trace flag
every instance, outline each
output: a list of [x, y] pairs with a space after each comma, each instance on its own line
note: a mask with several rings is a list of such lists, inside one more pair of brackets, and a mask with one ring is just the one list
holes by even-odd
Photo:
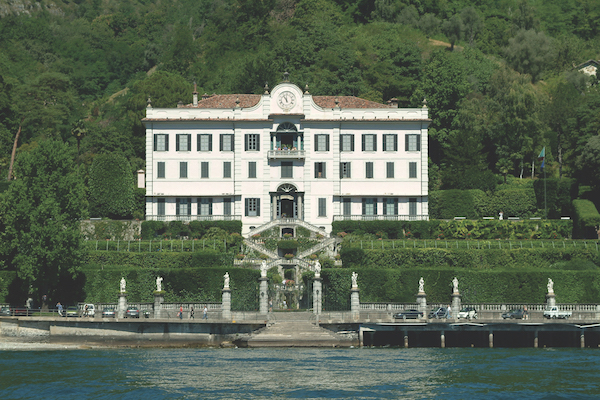
[[537, 159], [542, 161], [541, 167], [543, 170], [545, 163], [545, 146], [544, 146]]

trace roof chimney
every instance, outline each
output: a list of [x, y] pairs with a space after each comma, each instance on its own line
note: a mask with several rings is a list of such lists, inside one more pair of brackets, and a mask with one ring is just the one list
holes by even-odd
[[394, 97], [389, 100], [388, 101], [388, 105], [393, 108], [398, 108], [398, 99]]
[[198, 95], [196, 82], [194, 81], [193, 101], [193, 106], [197, 107], [198, 105]]

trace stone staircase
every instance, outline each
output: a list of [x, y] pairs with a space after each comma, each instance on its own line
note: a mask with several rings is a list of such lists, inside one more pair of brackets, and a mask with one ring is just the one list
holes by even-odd
[[[247, 347], [251, 348], [264, 347], [349, 347], [358, 345], [358, 338], [355, 334], [345, 334], [337, 333], [321, 327], [310, 321], [302, 320], [277, 320], [276, 322], [272, 322], [266, 327], [244, 337], [239, 339], [234, 342], [238, 347]], [[298, 314], [296, 313], [285, 313], [288, 314]]]
[[297, 258], [301, 259], [321, 250], [331, 245], [333, 245], [339, 242], [341, 242], [341, 238], [329, 238], [322, 241], [316, 245], [296, 255]]
[[311, 224], [303, 220], [294, 218], [281, 218], [272, 220], [254, 229], [249, 232], [248, 237], [262, 232], [266, 230], [270, 229], [275, 226], [301, 226], [307, 229], [323, 236], [327, 236], [326, 231]]

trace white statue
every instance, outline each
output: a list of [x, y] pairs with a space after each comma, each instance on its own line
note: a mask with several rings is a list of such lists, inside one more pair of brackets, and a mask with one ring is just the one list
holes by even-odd
[[267, 275], [267, 264], [265, 260], [263, 260], [261, 264], [260, 270], [261, 274], [261, 277], [266, 277]]
[[157, 290], [158, 292], [162, 291], [162, 284], [163, 278], [159, 276], [156, 279]]
[[321, 265], [318, 259], [317, 261], [316, 259], [314, 267], [315, 271], [315, 278], [319, 278], [320, 277], [321, 269]]
[[424, 280], [422, 276], [419, 281], [419, 293], [423, 293], [424, 291]]
[[547, 288], [548, 290], [548, 294], [554, 294], [553, 286], [554, 284], [553, 280], [550, 278], [548, 278]]
[[356, 288], [358, 287], [357, 280], [358, 274], [356, 272], [352, 272], [352, 278], [351, 276], [352, 282], [352, 288]]
[[224, 289], [228, 289], [229, 288], [230, 278], [228, 272], [226, 272], [224, 276]]
[[121, 293], [125, 293], [126, 289], [126, 282], [124, 277], [122, 277], [122, 279], [120, 281], [120, 291]]
[[458, 288], [458, 283], [459, 283], [457, 278], [455, 276], [452, 282], [453, 284], [453, 293], [459, 293]]

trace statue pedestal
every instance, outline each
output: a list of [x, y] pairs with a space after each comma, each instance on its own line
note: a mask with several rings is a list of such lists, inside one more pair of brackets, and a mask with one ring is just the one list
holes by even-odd
[[547, 307], [552, 307], [556, 306], [556, 297], [554, 293], [550, 293], [546, 295], [546, 303]]
[[227, 288], [223, 288], [225, 289], [222, 289], [222, 318], [225, 319], [231, 319], [231, 289]]
[[419, 292], [416, 297], [417, 309], [422, 312], [423, 312], [425, 317], [427, 316], [427, 305], [426, 296], [425, 292]]
[[322, 278], [318, 277], [319, 278], [315, 277], [313, 281], [313, 313], [318, 315], [322, 313]]
[[451, 305], [452, 309], [452, 315], [457, 316], [462, 307], [461, 304], [461, 296], [459, 292], [454, 292], [452, 295], [452, 301]]
[[354, 319], [355, 319], [359, 318], [360, 312], [359, 287], [352, 287], [351, 290], [351, 312]]
[[125, 313], [127, 309], [127, 294], [123, 292], [119, 293], [119, 299], [117, 311], [117, 317], [119, 318], [123, 318], [125, 317]]
[[164, 293], [162, 290], [161, 292], [155, 291], [154, 294], [154, 318], [162, 318], [163, 314], [162, 305], [164, 301]]
[[258, 279], [260, 280], [260, 285], [259, 292], [260, 290], [259, 305], [259, 313], [262, 314], [267, 314], [268, 312], [268, 278], [266, 277], [262, 277]]

